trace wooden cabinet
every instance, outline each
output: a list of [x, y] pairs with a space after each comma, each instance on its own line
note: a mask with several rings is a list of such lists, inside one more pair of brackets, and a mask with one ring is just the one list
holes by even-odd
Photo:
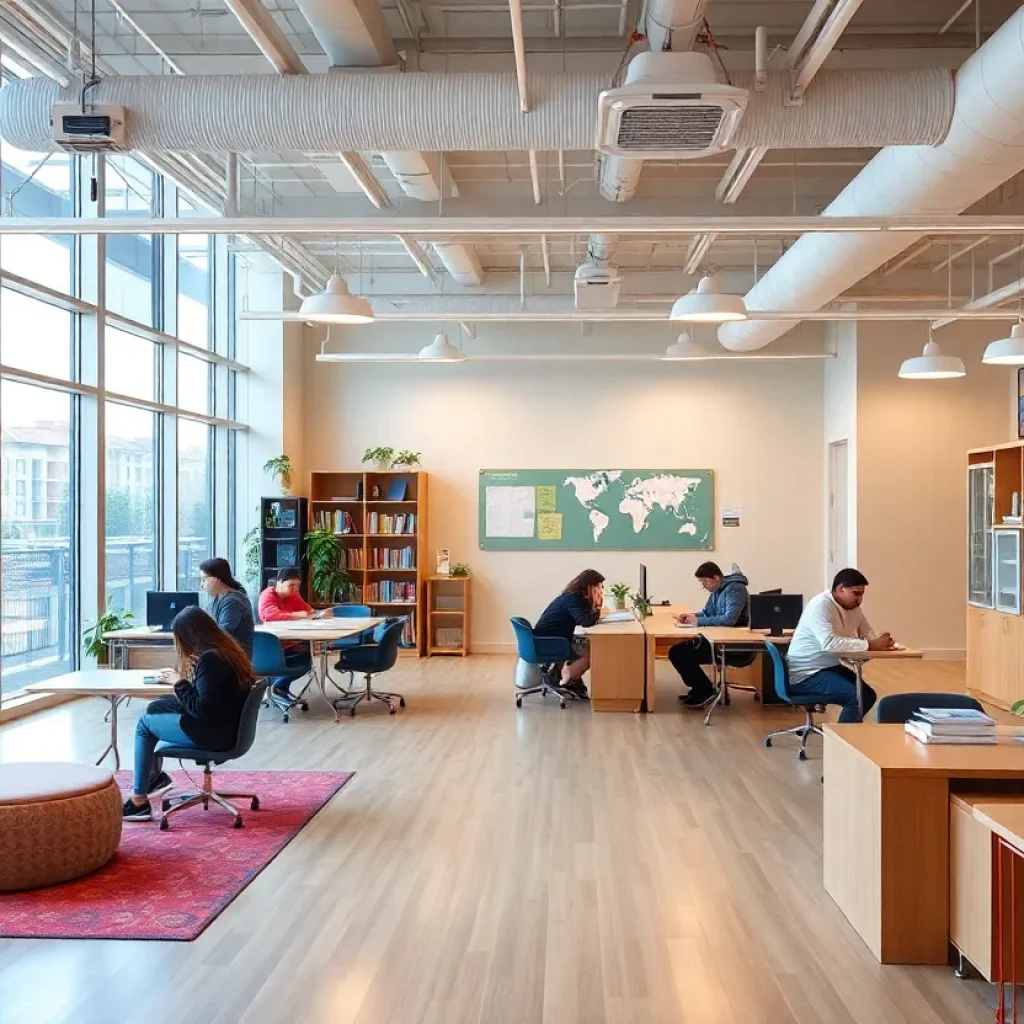
[[1008, 708], [1014, 701], [1024, 698], [1024, 617], [969, 606], [967, 617], [967, 687], [983, 699]]
[[427, 580], [427, 656], [451, 654], [466, 657], [470, 650], [471, 585], [469, 577], [431, 576]]

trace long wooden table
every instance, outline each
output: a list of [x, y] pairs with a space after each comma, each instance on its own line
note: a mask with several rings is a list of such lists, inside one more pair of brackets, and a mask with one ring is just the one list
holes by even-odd
[[946, 964], [949, 936], [950, 793], [1001, 788], [1024, 794], [1024, 744], [1007, 738], [992, 746], [924, 745], [907, 735], [902, 725], [863, 723], [824, 726], [824, 837], [823, 870], [825, 888], [877, 958], [885, 964]]

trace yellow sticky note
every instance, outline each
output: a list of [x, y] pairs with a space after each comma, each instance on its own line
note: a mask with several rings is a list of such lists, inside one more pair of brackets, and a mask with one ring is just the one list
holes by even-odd
[[535, 487], [536, 493], [536, 510], [539, 512], [554, 512], [557, 506], [556, 502], [557, 492], [557, 488], [552, 485], [544, 485]]
[[562, 537], [562, 513], [543, 512], [537, 514], [537, 531], [538, 539], [542, 541], [560, 541]]

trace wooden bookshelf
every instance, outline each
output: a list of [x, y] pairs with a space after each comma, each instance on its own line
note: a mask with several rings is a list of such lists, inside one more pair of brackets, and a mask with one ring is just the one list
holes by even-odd
[[[470, 577], [430, 576], [427, 580], [427, 656], [449, 655], [468, 656], [470, 647], [471, 585]], [[459, 630], [461, 634], [459, 646], [440, 644], [438, 630]]]
[[[345, 596], [348, 602], [369, 605], [376, 615], [412, 614], [412, 638], [399, 650], [402, 656], [422, 656], [427, 640], [425, 578], [423, 569], [427, 556], [427, 473], [418, 471], [325, 470], [312, 472], [310, 484], [310, 529], [315, 528], [323, 517], [339, 516], [344, 527], [346, 513], [352, 532], [339, 532], [346, 555], [346, 570], [356, 591]], [[375, 594], [376, 600], [367, 599], [370, 586], [383, 590], [389, 584], [415, 586], [415, 601], [400, 600], [400, 595]], [[395, 526], [398, 517], [415, 516], [415, 529], [410, 532], [381, 532], [385, 525]], [[389, 552], [405, 552], [413, 566], [381, 566], [377, 562], [387, 559], [402, 560], [403, 556]], [[405, 493], [401, 499], [387, 498], [393, 489], [404, 485]], [[379, 600], [385, 596], [397, 598], [390, 601]], [[375, 515], [377, 530], [372, 529]], [[375, 487], [380, 495], [373, 497]]]

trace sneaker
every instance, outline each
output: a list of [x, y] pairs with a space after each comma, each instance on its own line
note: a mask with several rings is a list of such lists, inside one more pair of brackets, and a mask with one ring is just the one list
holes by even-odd
[[574, 681], [565, 685], [565, 689], [572, 694], [578, 699], [586, 701], [590, 699], [586, 685], [581, 681]]
[[698, 710], [702, 709], [714, 699], [714, 693], [710, 693], [705, 695], [691, 693], [690, 695], [682, 699], [682, 703], [683, 707], [691, 710]]
[[148, 821], [152, 820], [152, 807], [147, 799], [146, 804], [136, 805], [130, 797], [123, 805], [122, 814], [123, 820], [128, 821]]
[[151, 777], [147, 789], [147, 796], [165, 791], [173, 787], [174, 783], [170, 776], [165, 771], [161, 771], [157, 774]]

